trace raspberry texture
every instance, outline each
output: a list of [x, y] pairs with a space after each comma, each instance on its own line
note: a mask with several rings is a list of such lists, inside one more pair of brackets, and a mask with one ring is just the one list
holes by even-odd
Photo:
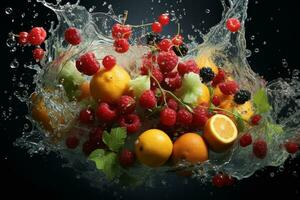
[[224, 82], [226, 77], [226, 75], [225, 71], [220, 68], [218, 68], [218, 73], [214, 78], [212, 81], [212, 86], [214, 87], [220, 83]]
[[178, 110], [178, 105], [177, 101], [172, 98], [169, 98], [167, 102], [168, 107], [176, 111]]
[[101, 121], [106, 122], [111, 122], [116, 119], [117, 115], [117, 111], [113, 106], [108, 104], [108, 103], [103, 102], [99, 104], [96, 111], [96, 115]]
[[112, 69], [116, 64], [116, 59], [115, 57], [111, 55], [108, 55], [104, 57], [102, 61], [102, 63], [105, 69], [108, 70]]
[[146, 109], [151, 109], [155, 107], [157, 103], [157, 102], [154, 92], [151, 90], [148, 90], [144, 91], [140, 97], [139, 102], [140, 106]]
[[164, 26], [169, 24], [170, 20], [169, 15], [165, 13], [160, 15], [158, 20], [161, 25]]
[[295, 154], [298, 150], [299, 147], [298, 146], [296, 143], [289, 141], [286, 143], [284, 144], [286, 145], [284, 145], [287, 152], [291, 154]]
[[118, 101], [118, 109], [121, 114], [128, 114], [134, 112], [136, 106], [136, 102], [135, 101], [131, 96], [123, 95], [123, 97], [122, 95]]
[[120, 39], [116, 39], [114, 43], [115, 51], [119, 53], [124, 53], [128, 51], [129, 49], [129, 45], [130, 47], [128, 40], [123, 38], [118, 38]]
[[33, 53], [33, 58], [36, 60], [42, 60], [44, 56], [45, 52], [42, 48], [35, 48], [32, 53]]
[[134, 161], [135, 157], [133, 152], [127, 149], [123, 149], [120, 154], [119, 157], [119, 162], [122, 167], [131, 167], [134, 163]]
[[181, 125], [187, 126], [191, 124], [193, 121], [193, 117], [192, 112], [191, 114], [188, 110], [181, 108], [183, 109], [180, 109], [177, 113], [177, 123]]
[[26, 32], [20, 32], [18, 38], [18, 43], [21, 45], [26, 45], [28, 42], [28, 33]]
[[79, 30], [73, 27], [71, 27], [67, 29], [66, 30], [64, 34], [64, 37], [67, 42], [72, 45], [79, 45], [81, 42], [81, 35]]
[[92, 108], [88, 108], [86, 109], [82, 109], [79, 114], [79, 121], [84, 124], [89, 124], [93, 122], [94, 120], [94, 110]]
[[252, 136], [248, 133], [245, 134], [240, 137], [239, 143], [241, 147], [245, 147], [250, 145], [252, 142]]
[[239, 88], [238, 84], [234, 81], [225, 81], [227, 82], [220, 83], [219, 86], [220, 89], [223, 94], [227, 95], [231, 95], [235, 94], [238, 90]]
[[256, 157], [260, 159], [264, 159], [266, 157], [267, 153], [267, 144], [264, 140], [260, 139], [256, 140], [253, 144], [253, 153]]
[[160, 41], [158, 45], [158, 46], [162, 51], [166, 51], [167, 52], [172, 48], [173, 44], [171, 40], [169, 39], [164, 39]]
[[197, 128], [203, 128], [205, 124], [208, 119], [208, 113], [207, 109], [202, 107], [203, 106], [199, 106], [194, 109], [193, 117], [193, 121], [192, 124]]
[[[158, 85], [156, 81], [157, 81], [160, 83], [162, 83], [163, 79], [164, 81], [164, 76], [162, 72], [157, 68], [153, 68], [152, 71], [152, 75], [154, 78], [151, 77], [151, 86], [154, 87], [158, 87]], [[155, 82], [154, 77], [156, 80]]]
[[93, 75], [99, 70], [100, 66], [94, 53], [90, 52], [88, 52], [80, 56], [78, 60], [76, 60], [76, 67], [78, 71], [84, 74], [89, 76]]
[[176, 56], [174, 52], [170, 51], [168, 52], [160, 52], [157, 58], [157, 62], [160, 68], [163, 73], [170, 72], [176, 67], [178, 61], [178, 57]]
[[199, 74], [200, 69], [198, 67], [195, 61], [193, 60], [187, 60], [187, 61], [179, 63], [177, 69], [180, 75], [182, 76], [187, 73], [192, 72], [198, 74]]
[[177, 73], [179, 72], [171, 72], [167, 74], [166, 74], [164, 79], [164, 83], [167, 87], [168, 89], [172, 91], [177, 89], [181, 87], [182, 83], [182, 81], [181, 76]]
[[251, 123], [254, 125], [258, 125], [260, 123], [262, 116], [258, 114], [254, 114], [256, 115], [253, 115], [251, 119]]
[[42, 27], [35, 27], [33, 28], [32, 28], [28, 35], [28, 42], [32, 45], [41, 45], [45, 40], [47, 36], [47, 34], [44, 28]]
[[139, 130], [141, 126], [141, 122], [139, 116], [135, 114], [129, 114], [127, 115], [121, 116], [119, 120], [119, 124], [120, 126], [125, 128], [127, 129], [127, 133], [130, 134], [137, 132]]
[[130, 35], [131, 37], [132, 31], [131, 26], [127, 25], [123, 25], [116, 23], [118, 24], [114, 24], [112, 28], [112, 37], [115, 39], [122, 38], [129, 39]]
[[176, 111], [175, 111], [172, 109], [167, 107], [163, 109], [160, 113], [160, 123], [165, 126], [169, 127], [175, 125], [176, 121]]

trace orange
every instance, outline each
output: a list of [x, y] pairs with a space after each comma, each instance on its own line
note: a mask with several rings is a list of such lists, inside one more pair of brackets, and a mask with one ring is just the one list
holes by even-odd
[[86, 81], [82, 83], [79, 87], [79, 94], [77, 98], [78, 101], [80, 101], [91, 96], [90, 91], [90, 85], [89, 81]]
[[212, 71], [216, 74], [218, 74], [218, 67], [216, 66], [208, 52], [200, 54], [196, 57], [195, 61], [196, 63], [200, 69], [204, 67], [208, 67], [212, 69]]
[[116, 65], [110, 70], [106, 70], [104, 69], [97, 72], [93, 77], [90, 83], [90, 92], [92, 97], [97, 101], [104, 101], [110, 103], [116, 102], [120, 97], [128, 91], [129, 85], [129, 81], [131, 80], [130, 76], [127, 71], [123, 68], [117, 65]]
[[164, 132], [158, 129], [151, 129], [142, 133], [135, 142], [135, 153], [136, 155], [138, 160], [143, 164], [152, 167], [158, 167], [162, 165], [168, 160], [172, 153], [173, 145], [171, 140], [168, 135]]
[[207, 86], [206, 85], [201, 83], [201, 86], [202, 94], [198, 99], [198, 105], [203, 104], [201, 103], [205, 103], [208, 104], [210, 101], [210, 92]]
[[237, 128], [235, 124], [228, 116], [220, 114], [217, 114], [213, 116], [206, 122], [204, 129], [204, 134], [203, 136], [206, 141], [211, 149], [216, 152], [222, 152], [227, 150], [232, 146], [234, 142], [237, 138], [238, 132]]
[[174, 143], [172, 156], [174, 161], [177, 162], [181, 160], [185, 160], [192, 163], [203, 162], [207, 160], [208, 158], [208, 150], [206, 145], [202, 137], [199, 135], [195, 133], [186, 133], [178, 138]]

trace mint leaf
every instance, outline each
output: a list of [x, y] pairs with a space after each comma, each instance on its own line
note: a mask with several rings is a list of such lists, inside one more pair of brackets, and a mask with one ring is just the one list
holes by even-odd
[[104, 163], [105, 165], [103, 157], [105, 156], [105, 151], [102, 149], [98, 149], [94, 150], [89, 156], [88, 159], [94, 161], [96, 165], [97, 169], [103, 169], [104, 167]]
[[269, 104], [266, 90], [263, 88], [262, 88], [257, 91], [256, 92], [253, 97], [253, 102], [258, 113], [263, 113], [268, 112], [271, 108], [270, 104]]
[[241, 115], [235, 110], [234, 109], [233, 113], [237, 123], [237, 128], [239, 131], [240, 132], [244, 131], [245, 127], [245, 125]]
[[117, 127], [119, 128], [115, 128], [111, 129], [111, 133], [109, 133], [106, 131], [104, 132], [103, 137], [103, 142], [107, 145], [110, 150], [114, 152], [118, 152], [123, 145], [124, 145], [126, 137], [127, 137], [127, 133], [125, 128], [123, 128]]

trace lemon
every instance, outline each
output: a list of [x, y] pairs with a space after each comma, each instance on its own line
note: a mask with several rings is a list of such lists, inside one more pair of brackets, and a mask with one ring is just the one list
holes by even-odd
[[203, 53], [205, 54], [200, 54], [196, 57], [195, 61], [196, 63], [200, 69], [204, 67], [206, 67], [211, 68], [214, 73], [217, 74], [218, 74], [218, 68], [212, 60], [210, 56], [209, 57], [208, 53]]
[[208, 104], [210, 101], [210, 92], [207, 86], [206, 85], [201, 83], [201, 86], [202, 94], [198, 99], [198, 105], [202, 104], [203, 103]]

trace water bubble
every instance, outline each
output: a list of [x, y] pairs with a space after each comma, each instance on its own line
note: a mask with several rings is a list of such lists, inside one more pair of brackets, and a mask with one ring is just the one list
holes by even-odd
[[263, 41], [263, 45], [266, 45], [268, 43], [265, 41]]
[[36, 13], [33, 15], [33, 18], [39, 17], [37, 16], [40, 14]]
[[14, 47], [10, 50], [10, 52], [14, 52], [18, 49], [15, 47]]
[[271, 171], [270, 176], [272, 179], [275, 175], [275, 173], [273, 172], [272, 173]]
[[10, 63], [10, 67], [13, 68], [18, 68], [19, 66], [19, 61], [18, 63], [17, 59], [12, 59], [14, 60]]
[[25, 13], [22, 13], [21, 16], [21, 18], [24, 18], [25, 17]]
[[210, 12], [210, 9], [206, 9], [205, 12], [207, 14], [211, 13]]
[[16, 41], [14, 36], [10, 36], [6, 41], [6, 45], [11, 48], [15, 46], [16, 45]]
[[102, 4], [102, 6], [105, 6], [107, 3], [105, 0]]
[[252, 53], [251, 50], [247, 49], [246, 49], [245, 53], [246, 57], [250, 57]]
[[255, 38], [255, 36], [253, 35], [249, 38], [252, 40], [256, 39]]
[[28, 130], [30, 126], [29, 125], [28, 123], [25, 123], [23, 127], [25, 129], [23, 130]]
[[286, 59], [284, 57], [282, 60], [282, 65], [285, 69], [286, 68], [288, 67], [288, 63]]
[[255, 48], [254, 51], [255, 53], [259, 53], [259, 48]]
[[260, 2], [256, 1], [255, 0], [255, 4], [258, 4]]
[[12, 14], [13, 10], [11, 7], [7, 7], [5, 10], [5, 13], [8, 15]]
[[93, 5], [91, 8], [90, 7], [88, 11], [90, 12], [93, 12], [95, 9], [97, 7]]

